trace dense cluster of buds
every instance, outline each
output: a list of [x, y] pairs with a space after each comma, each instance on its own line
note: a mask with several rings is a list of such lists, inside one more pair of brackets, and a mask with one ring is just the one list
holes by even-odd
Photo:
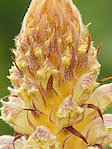
[[1, 118], [12, 127], [15, 129], [15, 136], [0, 136], [0, 148], [31, 149], [96, 149], [105, 147], [112, 142], [112, 114], [108, 114], [102, 115], [102, 113], [108, 106], [112, 104], [112, 83], [100, 86], [100, 84], [103, 80], [99, 82], [96, 81], [98, 75], [100, 71], [100, 65], [97, 60], [97, 57], [102, 44], [96, 49], [93, 46], [90, 35], [88, 31], [88, 26], [83, 25], [80, 14], [78, 10], [71, 0], [32, 0], [30, 7], [25, 16], [20, 34], [16, 37], [16, 44], [17, 48], [12, 50], [15, 56], [15, 60], [12, 56], [14, 64], [10, 70], [10, 74], [9, 78], [13, 84], [13, 88], [8, 88], [10, 92], [8, 103], [2, 99], [1, 100], [3, 106], [1, 109]]

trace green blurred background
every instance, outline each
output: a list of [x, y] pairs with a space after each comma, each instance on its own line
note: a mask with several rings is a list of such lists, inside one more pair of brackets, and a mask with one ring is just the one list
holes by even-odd
[[[103, 42], [103, 46], [98, 58], [102, 66], [101, 71], [101, 72], [98, 79], [100, 80], [102, 78], [112, 76], [112, 0], [73, 0], [76, 5], [80, 11], [81, 15], [82, 13], [82, 18], [85, 25], [89, 23], [90, 22], [92, 23], [89, 28], [90, 33], [94, 42], [95, 47], [98, 47], [99, 43]], [[2, 97], [9, 94], [6, 87], [10, 85], [10, 81], [9, 81], [6, 76], [10, 74], [9, 73], [8, 71], [12, 64], [11, 55], [12, 55], [10, 51], [9, 52], [9, 48], [13, 48], [15, 47], [14, 43], [14, 39], [17, 34], [18, 36], [21, 27], [21, 23], [23, 19], [25, 13], [31, 1], [32, 0], [0, 0], [0, 97]], [[0, 120], [0, 135], [7, 134], [12, 134], [13, 130], [6, 124]], [[112, 114], [112, 110], [111, 107], [110, 107], [107, 112], [111, 112]]]

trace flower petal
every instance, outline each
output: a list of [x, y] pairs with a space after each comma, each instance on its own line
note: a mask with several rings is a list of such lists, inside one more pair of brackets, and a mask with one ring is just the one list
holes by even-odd
[[[37, 123], [34, 117], [34, 116], [31, 111], [23, 110], [26, 108], [24, 107], [19, 106], [21, 105], [17, 105], [17, 103], [12, 102], [8, 102], [2, 101], [3, 108], [2, 106], [1, 110], [1, 114], [2, 114], [1, 118], [9, 124], [14, 127], [15, 131], [19, 132], [20, 133], [27, 134], [31, 134], [34, 130], [34, 129], [31, 125], [32, 122], [34, 124], [34, 127]], [[30, 122], [29, 120], [30, 118]]]
[[52, 148], [58, 149], [59, 143], [56, 139], [56, 137], [50, 133], [48, 131], [46, 127], [44, 126], [40, 126], [38, 127], [37, 127], [36, 131], [29, 137], [26, 143], [26, 149], [27, 147], [38, 148], [43, 148], [47, 149]]
[[88, 127], [86, 135], [86, 139], [88, 140], [89, 144], [93, 145], [98, 144], [99, 144], [103, 147], [104, 147], [110, 144], [111, 142], [112, 144], [112, 114], [105, 114], [104, 117], [104, 124], [102, 121], [100, 117], [99, 117], [91, 122]]
[[74, 123], [73, 122], [77, 120], [80, 114], [83, 114], [81, 113], [85, 110], [84, 109], [78, 106], [74, 103], [73, 102], [71, 99], [72, 99], [72, 96], [71, 95], [69, 96], [66, 98], [65, 97], [65, 101], [60, 105], [58, 110], [57, 113], [59, 126], [63, 128], [66, 127], [70, 126]]
[[90, 146], [85, 149], [100, 149], [98, 147]]
[[112, 83], [104, 85], [103, 85], [97, 88], [93, 93], [90, 98], [87, 102], [88, 103], [90, 103], [96, 105], [100, 108], [102, 112], [110, 105], [112, 104]]
[[98, 85], [100, 85], [94, 80], [96, 79], [93, 72], [91, 72], [86, 74], [85, 74], [79, 78], [74, 88], [74, 94], [73, 98], [74, 102], [78, 103], [80, 105], [85, 103], [88, 99], [91, 94]]
[[14, 139], [15, 137], [7, 135], [2, 135], [4, 136], [0, 136], [0, 148], [3, 149], [8, 149], [13, 148], [13, 145], [16, 149], [20, 149], [21, 148], [22, 149], [23, 148], [23, 144], [22, 140], [18, 139], [14, 142]]

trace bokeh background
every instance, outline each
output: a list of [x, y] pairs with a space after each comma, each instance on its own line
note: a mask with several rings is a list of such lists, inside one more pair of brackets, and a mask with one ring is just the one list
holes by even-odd
[[[82, 19], [85, 25], [91, 22], [91, 24], [89, 28], [90, 33], [94, 42], [94, 46], [97, 47], [102, 42], [103, 42], [103, 46], [98, 58], [98, 59], [102, 66], [101, 68], [101, 72], [98, 79], [99, 80], [106, 77], [112, 76], [112, 0], [73, 0], [73, 1], [76, 5], [80, 11], [82, 15]], [[24, 15], [31, 1], [32, 0], [0, 0], [0, 98], [10, 93], [7, 90], [7, 86], [11, 85], [9, 80], [8, 80], [6, 76], [9, 76], [9, 72], [8, 71], [12, 64], [11, 56], [12, 54], [9, 50], [9, 48], [15, 48], [14, 39], [19, 33]], [[6, 124], [0, 120], [0, 135], [7, 134], [13, 134], [13, 130]], [[112, 114], [112, 109], [111, 107], [105, 112], [111, 112]]]

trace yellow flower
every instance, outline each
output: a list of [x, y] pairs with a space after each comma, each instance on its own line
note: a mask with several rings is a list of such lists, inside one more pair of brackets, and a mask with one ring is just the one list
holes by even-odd
[[[108, 106], [112, 104], [112, 83], [98, 87], [101, 83], [96, 81], [98, 75], [100, 71], [100, 65], [97, 60], [97, 56], [101, 45], [95, 50], [91, 41], [91, 37], [88, 32], [88, 26], [83, 25], [80, 14], [78, 10], [71, 0], [32, 0], [30, 7], [25, 16], [20, 34], [16, 37], [16, 44], [17, 48], [12, 50], [15, 56], [15, 61], [13, 57], [14, 65], [10, 70], [10, 74], [9, 78], [13, 85], [13, 89], [9, 88], [10, 93], [8, 102], [1, 100], [3, 106], [1, 109], [2, 114], [1, 118], [6, 122], [13, 127], [16, 132], [22, 134], [14, 137], [8, 136], [1, 136], [0, 141], [0, 147], [7, 148], [15, 147], [26, 149], [34, 148], [45, 149], [88, 149], [105, 147], [112, 142], [112, 115], [110, 114], [102, 115], [102, 113]], [[7, 143], [3, 142], [3, 137], [6, 137]]]

